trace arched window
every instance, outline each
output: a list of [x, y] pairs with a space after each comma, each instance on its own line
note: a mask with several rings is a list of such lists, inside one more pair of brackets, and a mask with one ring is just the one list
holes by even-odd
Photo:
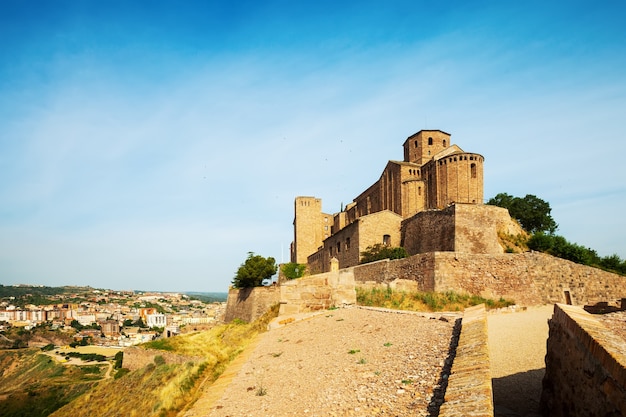
[[446, 147], [447, 145], [445, 138], [443, 141], [443, 147]]
[[477, 164], [473, 163], [471, 165], [471, 178], [477, 178], [477, 170], [476, 165]]
[[433, 145], [433, 141], [432, 137], [429, 137], [428, 140], [428, 145], [430, 145], [428, 146]]

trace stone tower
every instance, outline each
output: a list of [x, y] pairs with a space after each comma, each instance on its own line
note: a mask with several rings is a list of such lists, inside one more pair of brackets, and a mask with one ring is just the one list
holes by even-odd
[[291, 247], [291, 262], [306, 264], [308, 255], [316, 252], [323, 244], [323, 240], [331, 235], [331, 228], [334, 216], [322, 213], [322, 200], [314, 197], [296, 197], [294, 204], [294, 240]]
[[437, 154], [450, 146], [450, 134], [447, 133], [440, 130], [422, 130], [407, 138], [403, 145], [404, 149], [404, 161], [415, 163], [421, 166], [431, 160]]

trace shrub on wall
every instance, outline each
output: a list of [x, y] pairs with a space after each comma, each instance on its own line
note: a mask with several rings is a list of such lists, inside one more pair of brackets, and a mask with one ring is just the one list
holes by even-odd
[[402, 247], [391, 247], [386, 245], [380, 244], [376, 244], [368, 247], [365, 251], [361, 252], [361, 264], [363, 264], [385, 259], [399, 259], [408, 257], [406, 250]]
[[289, 279], [294, 279], [299, 278], [303, 276], [306, 270], [306, 264], [302, 264], [292, 262], [281, 265], [281, 271], [284, 276]]

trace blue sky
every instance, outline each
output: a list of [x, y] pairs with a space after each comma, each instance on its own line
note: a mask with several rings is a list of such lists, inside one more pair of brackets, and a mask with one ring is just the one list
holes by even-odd
[[401, 160], [404, 139], [422, 129], [440, 129], [452, 134], [453, 143], [485, 157], [485, 199], [503, 191], [520, 197], [531, 193], [549, 202], [560, 234], [605, 256], [615, 253], [626, 259], [626, 221], [621, 211], [626, 205], [626, 27], [623, 23], [626, 7], [622, 2], [508, 2], [504, 1], [450, 2], [318, 2], [14, 1], [1, 0], [0, 13], [0, 282], [172, 291], [225, 291], [249, 251], [287, 261], [292, 237], [293, 199], [301, 194], [321, 197], [325, 212], [336, 212], [377, 179], [389, 159]]

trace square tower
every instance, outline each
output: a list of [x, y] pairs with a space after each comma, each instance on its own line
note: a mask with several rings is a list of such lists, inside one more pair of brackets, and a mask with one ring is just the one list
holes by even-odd
[[404, 162], [410, 162], [418, 164], [420, 166], [431, 160], [434, 155], [450, 146], [450, 134], [447, 133], [440, 130], [422, 130], [407, 138], [403, 145], [404, 149]]

